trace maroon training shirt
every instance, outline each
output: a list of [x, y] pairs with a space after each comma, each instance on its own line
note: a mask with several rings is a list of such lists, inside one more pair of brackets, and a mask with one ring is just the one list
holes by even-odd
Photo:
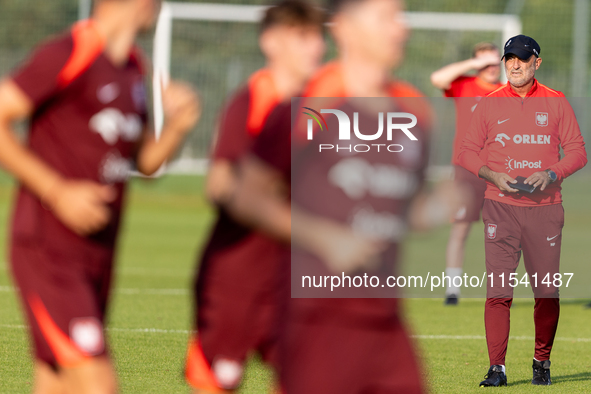
[[95, 248], [114, 248], [126, 181], [131, 169], [137, 143], [141, 136], [147, 120], [145, 88], [138, 50], [134, 49], [127, 63], [121, 66], [114, 65], [103, 53], [104, 41], [91, 20], [78, 22], [70, 31], [41, 45], [27, 62], [12, 74], [12, 79], [30, 99], [34, 106], [28, 141], [28, 146], [37, 156], [68, 180], [85, 180], [114, 185], [117, 191], [117, 199], [110, 205], [112, 216], [111, 220], [105, 229], [88, 237], [80, 237], [60, 222], [52, 212], [44, 207], [39, 199], [23, 185], [19, 188], [13, 220], [12, 233], [13, 242], [23, 242], [72, 256], [77, 256]]
[[[229, 101], [221, 113], [220, 122], [212, 155], [212, 160], [225, 160], [236, 165], [257, 138], [271, 111], [280, 101], [270, 71], [266, 69], [261, 69], [252, 75], [245, 86], [238, 90]], [[219, 275], [223, 276], [230, 272], [237, 276], [245, 269], [245, 274], [261, 282], [240, 280], [245, 286], [259, 286], [255, 283], [273, 281], [274, 273], [268, 268], [276, 264], [273, 257], [262, 259], [258, 256], [253, 256], [251, 251], [252, 243], [260, 242], [255, 239], [263, 235], [254, 236], [254, 232], [249, 228], [238, 223], [223, 209], [218, 209], [218, 217], [204, 251], [199, 274], [201, 283], [206, 282], [206, 278]], [[231, 258], [220, 257], [229, 248], [233, 248], [235, 254]], [[269, 245], [267, 249], [275, 248], [275, 242], [270, 239], [266, 239]], [[244, 262], [257, 259], [257, 263], [253, 266]], [[225, 278], [228, 283], [231, 278]], [[263, 260], [268, 264], [264, 265]]]

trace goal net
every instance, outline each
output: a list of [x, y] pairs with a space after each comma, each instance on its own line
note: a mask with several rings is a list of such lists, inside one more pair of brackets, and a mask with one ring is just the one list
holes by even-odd
[[[160, 81], [170, 77], [188, 81], [198, 87], [202, 100], [203, 114], [197, 129], [190, 135], [177, 160], [168, 167], [170, 172], [202, 172], [205, 168], [211, 141], [220, 109], [228, 95], [245, 81], [251, 73], [264, 65], [264, 59], [258, 48], [258, 23], [267, 6], [165, 2], [158, 20], [153, 47], [154, 81], [154, 120], [158, 131], [162, 123]], [[397, 77], [409, 81], [420, 89], [428, 96], [441, 97], [441, 93], [431, 86], [429, 79], [432, 72], [443, 65], [470, 57], [473, 44], [482, 41], [492, 41], [501, 46], [510, 37], [521, 33], [521, 23], [519, 18], [513, 15], [462, 13], [407, 12], [405, 16], [412, 32], [406, 48], [405, 61], [396, 72]], [[436, 136], [433, 146], [439, 146], [431, 161], [436, 167], [449, 164], [454, 130]], [[326, 59], [334, 57], [336, 53], [333, 43], [329, 42]]]

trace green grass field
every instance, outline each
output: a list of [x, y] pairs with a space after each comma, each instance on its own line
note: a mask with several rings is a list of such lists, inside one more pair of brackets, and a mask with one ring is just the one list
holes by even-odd
[[[188, 393], [181, 374], [191, 315], [190, 286], [194, 269], [196, 255], [206, 236], [212, 217], [202, 193], [203, 182], [201, 177], [177, 176], [155, 181], [136, 180], [132, 182], [127, 214], [120, 243], [115, 290], [110, 312], [108, 334], [123, 393]], [[433, 393], [462, 393], [483, 392], [477, 385], [489, 367], [484, 334], [482, 299], [462, 299], [458, 307], [443, 307], [442, 297], [426, 299], [409, 299], [406, 303], [407, 316], [424, 360], [426, 379]], [[516, 300], [512, 309], [512, 325], [507, 362], [508, 388], [488, 390], [518, 393], [591, 393], [591, 310], [584, 309], [585, 299], [562, 299], [561, 319], [552, 356], [553, 387], [531, 387], [531, 362], [534, 344], [533, 301], [528, 298]], [[0, 393], [28, 393], [32, 386], [32, 367], [24, 323], [13, 291], [6, 263], [0, 263]], [[591, 192], [591, 183], [585, 174], [568, 181], [565, 187], [566, 224], [563, 243], [563, 262], [581, 266], [588, 265], [591, 234], [591, 207], [587, 199]], [[427, 235], [415, 235], [408, 241], [405, 259], [407, 265], [435, 272], [443, 270], [447, 227]], [[254, 358], [247, 369], [242, 393], [265, 393], [271, 381], [271, 374]], [[481, 223], [473, 231], [468, 243], [466, 272], [484, 272]], [[3, 175], [0, 181], [0, 252], [5, 256], [6, 223], [13, 184]]]

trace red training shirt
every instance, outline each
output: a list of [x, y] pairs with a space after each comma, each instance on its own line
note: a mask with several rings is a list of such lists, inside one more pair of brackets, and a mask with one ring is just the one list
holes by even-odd
[[[534, 84], [526, 96], [522, 98], [514, 92], [509, 83], [490, 94], [479, 103], [472, 117], [471, 125], [462, 143], [459, 160], [462, 166], [477, 175], [481, 167], [486, 165], [495, 172], [506, 173], [512, 177], [522, 176], [526, 178], [535, 172], [551, 169], [557, 174], [558, 180], [548, 185], [544, 192], [538, 189], [532, 193], [502, 193], [495, 185], [488, 181], [485, 197], [491, 200], [518, 206], [548, 205], [561, 203], [561, 184], [563, 179], [585, 166], [587, 159], [584, 142], [574, 113], [568, 101], [562, 93], [549, 88], [534, 79]], [[482, 149], [486, 149], [488, 156], [486, 162], [479, 156]], [[565, 154], [561, 159], [560, 146]]]

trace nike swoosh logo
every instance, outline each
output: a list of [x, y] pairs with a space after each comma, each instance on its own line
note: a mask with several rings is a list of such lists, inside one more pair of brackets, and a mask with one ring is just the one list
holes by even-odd
[[499, 125], [509, 120], [511, 118], [508, 118], [502, 121], [498, 120], [498, 123]]
[[98, 89], [97, 93], [97, 97], [101, 103], [106, 104], [110, 103], [114, 100], [119, 96], [120, 92], [119, 86], [115, 82], [105, 85]]
[[551, 238], [549, 237], [547, 237], [547, 241], [550, 241], [557, 237], [558, 235], [555, 236]]

